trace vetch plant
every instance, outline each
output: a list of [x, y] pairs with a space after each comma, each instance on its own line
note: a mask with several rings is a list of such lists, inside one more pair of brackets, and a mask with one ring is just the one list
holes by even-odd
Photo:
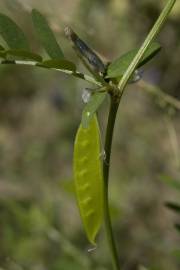
[[[67, 59], [64, 54], [46, 20], [42, 14], [36, 10], [32, 10], [32, 19], [37, 36], [49, 57], [49, 59], [43, 59], [43, 57], [31, 51], [29, 44], [24, 33], [12, 19], [3, 14], [0, 14], [0, 34], [7, 45], [7, 47], [0, 45], [0, 63], [4, 64], [31, 65], [48, 69], [53, 69], [84, 80], [94, 85], [95, 89], [86, 90], [83, 94], [86, 103], [82, 113], [81, 123], [77, 132], [74, 147], [74, 157], [73, 164], [75, 188], [78, 206], [80, 211], [82, 221], [86, 235], [91, 244], [96, 245], [96, 236], [104, 222], [107, 239], [114, 269], [120, 270], [120, 263], [113, 233], [109, 208], [109, 193], [108, 195], [110, 161], [113, 135], [117, 112], [124, 92], [128, 83], [136, 83], [141, 77], [138, 69], [149, 61], [160, 51], [161, 47], [158, 42], [155, 41], [170, 12], [176, 1], [174, 0], [168, 0], [159, 17], [150, 31], [142, 45], [139, 49], [134, 49], [121, 56], [110, 63], [104, 63], [96, 53], [83, 41], [78, 36], [70, 27], [65, 27], [65, 34], [77, 54], [86, 68], [90, 71], [91, 76], [78, 71], [75, 64]], [[101, 145], [101, 136], [96, 113], [102, 104], [109, 97], [110, 104], [105, 139], [104, 154]], [[178, 101], [172, 97], [160, 91], [156, 91], [153, 87], [145, 85], [148, 91], [158, 96], [177, 109], [180, 109], [180, 105]]]

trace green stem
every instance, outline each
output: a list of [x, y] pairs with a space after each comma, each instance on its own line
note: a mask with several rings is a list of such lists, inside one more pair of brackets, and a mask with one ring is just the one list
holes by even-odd
[[111, 96], [111, 102], [107, 126], [105, 144], [105, 152], [106, 156], [103, 162], [104, 189], [104, 217], [106, 233], [114, 267], [115, 270], [120, 270], [119, 260], [114, 238], [113, 233], [110, 215], [109, 208], [108, 192], [109, 172], [111, 152], [113, 133], [116, 117], [117, 112], [121, 97], [128, 82], [133, 73], [149, 47], [157, 35], [167, 19], [168, 15], [172, 8], [176, 0], [169, 0], [160, 15], [156, 22], [149, 33], [141, 47], [131, 63], [124, 74], [118, 85], [118, 89], [114, 89]]
[[112, 91], [111, 100], [110, 110], [109, 112], [107, 128], [106, 132], [105, 147], [105, 152], [106, 156], [103, 162], [104, 189], [104, 217], [106, 233], [109, 246], [111, 253], [113, 264], [115, 270], [120, 270], [119, 260], [114, 238], [113, 233], [109, 208], [108, 192], [109, 172], [111, 152], [112, 141], [114, 128], [116, 117], [117, 112], [121, 97], [128, 82], [130, 78], [152, 42], [160, 31], [166, 20], [176, 0], [169, 0], [160, 15], [138, 52], [124, 74], [118, 85], [118, 89]]
[[133, 73], [137, 67], [139, 63], [142, 59], [152, 42], [156, 37], [159, 33], [161, 29], [168, 17], [168, 15], [170, 12], [176, 1], [177, 0], [169, 0], [162, 11], [156, 22], [153, 26], [145, 40], [139, 50], [131, 63], [124, 74], [118, 85], [119, 90], [120, 94], [121, 95], [125, 88], [127, 84]]
[[104, 218], [106, 234], [108, 243], [112, 258], [113, 264], [115, 270], [120, 270], [118, 255], [113, 234], [112, 226], [111, 221], [109, 209], [108, 190], [108, 184], [110, 163], [111, 151], [112, 141], [115, 122], [117, 112], [120, 100], [121, 99], [115, 99], [112, 95], [111, 97], [111, 101], [107, 127], [106, 133], [105, 144], [104, 151], [105, 149], [105, 158], [103, 162], [103, 166], [104, 186]]
[[165, 104], [169, 104], [170, 105], [174, 108], [178, 110], [180, 110], [180, 101], [174, 97], [162, 91], [160, 88], [145, 81], [141, 80], [140, 82], [139, 80], [138, 86], [143, 90], [144, 90], [157, 97], [161, 100], [165, 102]]

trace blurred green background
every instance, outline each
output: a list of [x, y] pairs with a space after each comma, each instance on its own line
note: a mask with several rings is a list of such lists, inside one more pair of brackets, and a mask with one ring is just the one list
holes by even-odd
[[[81, 97], [84, 87], [92, 87], [81, 80], [77, 80], [57, 72], [36, 68], [0, 65], [0, 270], [7, 270], [82, 270], [101, 270], [112, 269], [109, 252], [103, 230], [99, 236], [97, 250], [88, 252], [91, 247], [87, 241], [83, 231], [73, 191], [72, 178], [72, 164], [73, 142], [80, 119], [83, 106]], [[180, 270], [180, 237], [172, 225], [178, 221], [176, 215], [163, 206], [166, 200], [178, 201], [178, 193], [170, 188], [161, 180], [163, 176], [180, 179], [180, 154], [179, 147], [180, 117], [179, 112], [163, 104], [162, 100], [156, 99], [144, 91], [140, 90], [137, 83], [129, 86], [124, 95], [119, 111], [114, 137], [110, 178], [110, 199], [112, 216], [119, 254], [123, 270], [137, 270], [140, 264], [151, 270]], [[110, 61], [128, 50], [140, 45], [157, 17], [166, 1], [144, 0], [37, 0], [0, 0], [0, 11], [10, 16], [22, 27], [27, 34], [33, 51], [46, 55], [39, 45], [33, 29], [30, 14], [31, 8], [37, 8], [46, 16], [58, 39], [66, 56], [78, 63], [79, 69], [83, 70], [79, 61], [64, 36], [63, 27], [69, 25], [93, 48]], [[158, 38], [163, 48], [160, 54], [144, 68], [143, 75], [144, 80], [156, 85], [166, 92], [178, 99], [180, 94], [180, 2], [178, 0], [166, 25]], [[107, 116], [107, 102], [102, 108], [99, 115], [103, 140]]]

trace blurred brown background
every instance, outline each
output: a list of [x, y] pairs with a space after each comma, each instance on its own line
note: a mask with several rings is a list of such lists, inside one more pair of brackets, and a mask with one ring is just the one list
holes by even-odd
[[[57, 72], [21, 66], [0, 66], [0, 270], [7, 270], [73, 270], [101, 270], [112, 269], [109, 253], [103, 231], [99, 237], [97, 249], [89, 254], [89, 245], [83, 232], [73, 191], [72, 178], [72, 164], [73, 142], [80, 119], [83, 106], [81, 98], [82, 91], [88, 84]], [[140, 90], [137, 84], [132, 84], [126, 91], [120, 107], [114, 136], [110, 182], [110, 200], [115, 234], [123, 270], [137, 270], [139, 265], [144, 265], [150, 270], [180, 270], [180, 238], [172, 225], [179, 220], [176, 215], [164, 207], [164, 202], [168, 200], [178, 201], [180, 195], [161, 181], [162, 175], [180, 179], [179, 171], [180, 167], [179, 135], [180, 129], [179, 112], [168, 106], [163, 106], [163, 100], [156, 99], [144, 91]], [[46, 16], [68, 58], [80, 63], [63, 34], [64, 25], [70, 25], [92, 47], [107, 59], [112, 60], [128, 50], [140, 45], [163, 7], [166, 1], [142, 0], [39, 0], [0, 0], [0, 11], [12, 17], [24, 30], [28, 37], [33, 51], [44, 54], [35, 35], [30, 16], [31, 8], [37, 8]], [[178, 0], [167, 23], [158, 38], [163, 48], [160, 54], [144, 68], [143, 78], [178, 99], [180, 98], [180, 4]], [[106, 102], [100, 113], [101, 133], [104, 134], [108, 104]], [[83, 69], [79, 63], [79, 69]]]

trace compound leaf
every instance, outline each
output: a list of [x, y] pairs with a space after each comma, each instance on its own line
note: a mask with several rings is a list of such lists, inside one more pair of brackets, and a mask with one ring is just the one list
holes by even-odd
[[32, 17], [33, 23], [39, 39], [50, 58], [56, 58], [60, 59], [64, 58], [63, 53], [55, 37], [53, 32], [49, 26], [48, 23], [46, 19], [38, 10], [34, 9], [32, 11]]
[[39, 55], [28, 51], [22, 50], [7, 50], [6, 53], [7, 56], [6, 56], [8, 60], [12, 60], [10, 59], [17, 60], [25, 60], [29, 61], [30, 60], [38, 62], [41, 62], [42, 61], [42, 57]]
[[52, 59], [54, 60], [47, 60], [42, 62], [39, 66], [48, 68], [52, 68], [57, 69], [70, 71], [74, 72], [76, 71], [76, 67], [75, 64], [70, 61], [64, 59], [60, 60]]
[[5, 15], [0, 13], [0, 34], [7, 44], [11, 49], [18, 49], [29, 50], [29, 45], [27, 40], [23, 32], [20, 28], [12, 19]]
[[[108, 67], [107, 74], [107, 78], [114, 78], [123, 76], [123, 75], [132, 61], [136, 55], [138, 51], [138, 49], [134, 49], [124, 54], [117, 59], [112, 62]], [[157, 42], [155, 42], [151, 44], [151, 46], [147, 50], [143, 58], [140, 62], [138, 66], [139, 67], [143, 66], [145, 64], [149, 61], [160, 51], [161, 47]]]

